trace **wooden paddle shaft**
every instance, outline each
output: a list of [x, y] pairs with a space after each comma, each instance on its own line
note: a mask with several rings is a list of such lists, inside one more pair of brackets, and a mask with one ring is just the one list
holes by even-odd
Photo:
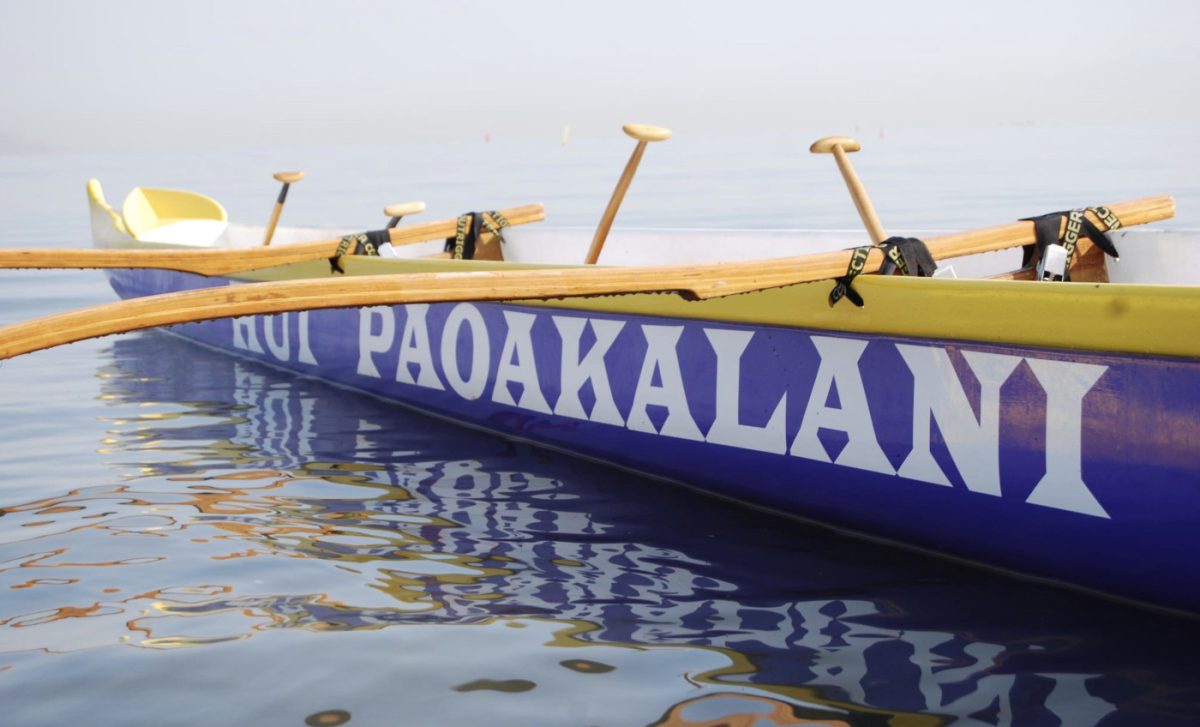
[[851, 195], [859, 215], [867, 229], [873, 243], [878, 244], [884, 241], [887, 237], [873, 206], [845, 151], [840, 144], [833, 147], [834, 157]]
[[809, 150], [814, 153], [832, 153], [861, 219], [867, 229], [873, 244], [881, 244], [887, 237], [868, 195], [848, 158], [848, 152], [855, 152], [861, 149], [859, 142], [848, 137], [826, 137], [813, 143]]
[[600, 221], [584, 262], [589, 265], [595, 264], [598, 259], [624, 197], [638, 168], [648, 142], [667, 140], [671, 136], [671, 132], [664, 128], [638, 124], [625, 124], [623, 131], [638, 142], [627, 163]]
[[642, 158], [647, 142], [639, 140], [629, 159], [599, 223], [585, 259], [585, 264], [591, 265], [596, 263], [624, 197], [630, 185]]
[[269, 246], [271, 241], [283, 208], [287, 190], [290, 185], [284, 184], [279, 199], [274, 206], [264, 235], [263, 246]]
[[[268, 314], [304, 310], [409, 303], [538, 299], [607, 294], [672, 291], [702, 299], [833, 278], [845, 274], [852, 252], [844, 250], [798, 257], [702, 265], [631, 268], [580, 268], [364, 276], [298, 280], [215, 287], [126, 300], [50, 316], [0, 328], [0, 359], [80, 340], [149, 327], [254, 314]], [[992, 251], [1035, 242], [1034, 223], [1025, 221], [930, 239], [925, 242], [936, 259]], [[1175, 213], [1173, 199], [1163, 196], [1108, 206], [1128, 226], [1169, 218]], [[882, 252], [872, 249], [864, 272], [877, 272], [883, 260]]]
[[290, 185], [301, 180], [304, 176], [303, 172], [296, 171], [292, 172], [278, 172], [272, 176], [282, 184], [281, 190], [274, 206], [264, 235], [263, 246], [268, 246], [271, 242], [284, 205]]
[[[225, 275], [283, 265], [330, 258], [335, 255], [340, 243], [340, 238], [315, 242], [241, 249], [0, 249], [0, 268], [88, 269], [93, 268], [147, 268], [166, 269], [205, 275]], [[389, 229], [389, 241], [394, 246], [413, 244], [455, 235], [457, 219], [439, 221]], [[531, 204], [499, 211], [513, 226], [540, 221], [546, 216], [542, 204]]]

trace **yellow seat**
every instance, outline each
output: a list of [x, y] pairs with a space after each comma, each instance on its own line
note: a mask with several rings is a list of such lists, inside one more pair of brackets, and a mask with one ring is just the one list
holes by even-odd
[[132, 190], [123, 204], [122, 215], [126, 227], [133, 238], [146, 241], [146, 235], [157, 228], [181, 222], [202, 220], [219, 223], [227, 223], [227, 212], [218, 202], [207, 196], [186, 191], [138, 187]]

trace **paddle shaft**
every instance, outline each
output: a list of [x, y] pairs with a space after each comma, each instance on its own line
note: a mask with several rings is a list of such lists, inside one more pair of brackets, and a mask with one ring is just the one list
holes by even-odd
[[590, 247], [585, 259], [585, 264], [591, 265], [596, 263], [624, 197], [631, 183], [648, 143], [662, 141], [670, 138], [671, 132], [667, 128], [638, 124], [627, 124], [622, 127], [624, 133], [638, 142], [630, 157], [598, 225]]
[[[292, 311], [407, 303], [539, 299], [608, 294], [675, 291], [690, 298], [702, 299], [833, 278], [845, 274], [852, 252], [843, 250], [798, 257], [702, 265], [635, 268], [581, 268], [362, 276], [312, 279], [214, 287], [125, 300], [63, 313], [0, 328], [0, 359], [94, 337], [157, 326], [254, 314], [271, 314]], [[1035, 242], [1034, 223], [1026, 221], [926, 240], [930, 252], [939, 259], [999, 250]], [[1174, 215], [1174, 201], [1166, 195], [1107, 206], [1127, 227], [1168, 218]], [[871, 250], [864, 272], [876, 272], [884, 261], [881, 251]]]
[[842, 145], [834, 144], [832, 150], [835, 160], [861, 219], [866, 227], [873, 243], [878, 244], [884, 241], [887, 237], [873, 206]]
[[638, 141], [627, 163], [600, 221], [585, 260], [585, 264], [591, 265], [596, 263], [614, 221], [619, 208], [637, 170], [647, 145], [647, 141]]
[[[229, 249], [0, 249], [0, 268], [90, 269], [95, 268], [151, 268], [172, 270], [209, 276], [226, 275], [277, 266], [335, 257], [341, 238], [320, 241], [261, 248]], [[457, 219], [439, 221], [389, 229], [389, 241], [394, 246], [413, 244], [455, 235]], [[545, 217], [542, 204], [531, 204], [499, 211], [513, 225], [542, 221]]]
[[287, 193], [290, 187], [290, 183], [284, 182], [276, 203], [273, 208], [265, 233], [263, 243], [264, 247], [269, 246], [274, 233], [287, 197]]
[[304, 173], [300, 171], [282, 171], [274, 173], [273, 178], [281, 183], [282, 187], [273, 210], [266, 229], [262, 245], [266, 248], [272, 240], [279, 219], [291, 184], [298, 182], [304, 178]]

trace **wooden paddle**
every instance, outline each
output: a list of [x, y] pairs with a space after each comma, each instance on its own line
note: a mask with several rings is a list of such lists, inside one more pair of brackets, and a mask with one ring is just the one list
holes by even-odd
[[[63, 313], [0, 328], [0, 359], [93, 337], [158, 326], [254, 314], [271, 314], [290, 311], [405, 303], [540, 299], [609, 294], [672, 291], [696, 300], [833, 278], [845, 274], [852, 251], [842, 250], [789, 258], [700, 265], [631, 268], [609, 267], [356, 276], [224, 286], [131, 299]], [[925, 240], [932, 255], [937, 259], [992, 251], [1035, 242], [1034, 223], [1025, 221]], [[1167, 195], [1107, 206], [1128, 226], [1169, 218], [1174, 215], [1174, 201]], [[883, 253], [871, 250], [864, 272], [876, 272], [883, 262]]]
[[849, 137], [825, 137], [814, 142], [809, 149], [813, 153], [832, 153], [860, 216], [867, 229], [873, 243], [877, 245], [884, 241], [887, 237], [871, 202], [846, 153], [861, 151], [861, 143]]
[[291, 184], [298, 182], [304, 178], [304, 173], [300, 170], [290, 172], [278, 172], [273, 175], [274, 179], [282, 183], [282, 187], [265, 232], [263, 243], [264, 248], [270, 244], [283, 208]]
[[[423, 212], [426, 208], [424, 201], [412, 201], [414, 202], [400, 203], [386, 206], [382, 212], [390, 218], [386, 228], [390, 230], [396, 228], [403, 217]], [[379, 255], [386, 257], [399, 257], [390, 242], [385, 242], [379, 246]]]
[[396, 227], [403, 217], [423, 212], [426, 208], [426, 204], [422, 201], [412, 201], [414, 202], [400, 203], [386, 206], [383, 211], [390, 219], [387, 225], [387, 229], [391, 229]]
[[[152, 268], [173, 270], [209, 276], [230, 274], [295, 263], [335, 257], [341, 240], [336, 239], [263, 248], [231, 249], [0, 249], [0, 268], [43, 268], [66, 269], [116, 268]], [[457, 219], [439, 221], [389, 229], [389, 242], [394, 246], [412, 244], [451, 236], [455, 234]], [[512, 226], [544, 220], [545, 213], [541, 203], [500, 210]]]
[[620, 178], [600, 221], [584, 262], [589, 265], [596, 263], [626, 192], [631, 183], [648, 142], [662, 141], [670, 138], [671, 134], [670, 130], [659, 127], [636, 124], [625, 124], [622, 129], [629, 137], [639, 140]]

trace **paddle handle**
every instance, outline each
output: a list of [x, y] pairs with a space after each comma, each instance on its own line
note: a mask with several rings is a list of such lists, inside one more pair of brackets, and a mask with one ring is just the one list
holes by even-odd
[[585, 264], [591, 265], [596, 263], [607, 238], [620, 206], [639, 165], [647, 145], [647, 141], [638, 141], [628, 161], [599, 223], [585, 259]]
[[389, 205], [383, 209], [384, 214], [390, 218], [386, 228], [390, 229], [396, 227], [403, 217], [422, 212], [426, 209], [425, 203], [421, 201], [408, 202]]

